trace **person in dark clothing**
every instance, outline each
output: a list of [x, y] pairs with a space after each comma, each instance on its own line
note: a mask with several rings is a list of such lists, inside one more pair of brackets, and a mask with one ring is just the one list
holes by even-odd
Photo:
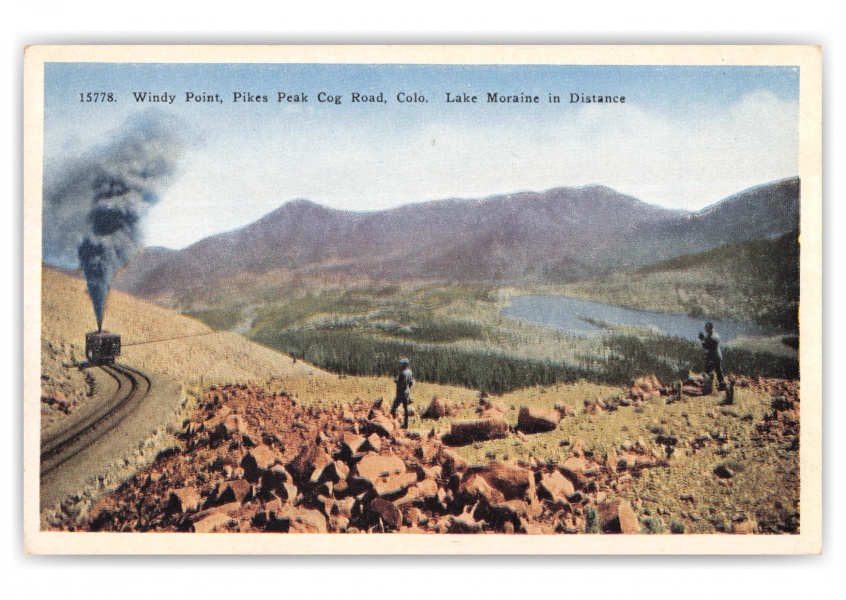
[[726, 388], [723, 372], [721, 367], [722, 355], [720, 347], [720, 337], [714, 329], [713, 324], [709, 322], [705, 324], [705, 332], [700, 332], [698, 336], [705, 353], [705, 373], [710, 377], [711, 373], [716, 371], [718, 383], [718, 389], [723, 392]]
[[397, 410], [401, 404], [404, 410], [404, 419], [403, 428], [407, 428], [408, 426], [410, 395], [410, 390], [414, 383], [413, 376], [408, 358], [400, 360], [400, 372], [395, 379], [396, 389], [396, 395], [391, 410], [391, 415], [396, 418]]

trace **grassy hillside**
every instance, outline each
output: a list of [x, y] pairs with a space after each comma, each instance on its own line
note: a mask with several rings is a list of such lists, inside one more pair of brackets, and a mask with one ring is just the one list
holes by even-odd
[[[109, 297], [104, 320], [104, 328], [122, 335], [123, 347], [121, 361], [143, 370], [161, 374], [186, 383], [197, 382], [201, 374], [206, 382], [235, 381], [320, 372], [312, 367], [294, 362], [290, 358], [231, 333], [217, 332], [198, 321], [113, 290]], [[84, 361], [85, 333], [97, 328], [84, 281], [44, 267], [42, 274], [42, 363], [54, 362], [46, 353], [52, 353], [51, 348], [69, 364], [75, 360]]]
[[567, 294], [591, 300], [635, 308], [682, 313], [695, 317], [752, 321], [764, 326], [791, 333], [798, 332], [799, 274], [799, 250], [798, 233], [794, 232], [772, 240], [763, 240], [727, 245], [704, 253], [682, 256], [634, 271], [616, 273], [606, 277], [565, 285], [563, 291]]

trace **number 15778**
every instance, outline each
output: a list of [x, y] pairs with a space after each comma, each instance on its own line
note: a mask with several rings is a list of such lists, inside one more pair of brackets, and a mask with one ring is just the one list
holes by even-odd
[[85, 103], [115, 102], [114, 94], [110, 92], [86, 92], [88, 93], [81, 92], [79, 95], [79, 101]]

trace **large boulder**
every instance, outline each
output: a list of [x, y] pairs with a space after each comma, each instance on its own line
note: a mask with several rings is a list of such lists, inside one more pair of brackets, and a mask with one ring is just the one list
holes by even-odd
[[371, 514], [374, 521], [379, 522], [384, 526], [385, 530], [398, 530], [402, 522], [402, 513], [396, 505], [386, 499], [380, 498], [375, 498], [368, 504], [368, 510]]
[[183, 513], [195, 511], [199, 508], [200, 502], [200, 494], [195, 488], [182, 488], [171, 491], [167, 507], [170, 512]]
[[298, 483], [302, 484], [310, 481], [312, 475], [317, 468], [321, 469], [331, 462], [331, 458], [326, 453], [320, 445], [313, 441], [302, 446], [299, 453], [295, 457], [287, 466], [288, 471], [295, 477]]
[[214, 511], [203, 518], [193, 523], [193, 529], [195, 533], [211, 533], [224, 528], [235, 521], [232, 518], [223, 512], [218, 511]]
[[493, 488], [501, 492], [505, 500], [522, 500], [528, 498], [532, 498], [536, 495], [534, 475], [531, 471], [515, 466], [496, 463], [491, 463], [487, 465], [479, 465], [468, 468], [462, 480], [466, 481], [475, 475], [481, 476]]
[[368, 432], [377, 434], [378, 436], [388, 438], [392, 436], [396, 430], [396, 423], [390, 418], [379, 412], [375, 412], [372, 417], [365, 422], [365, 427]]
[[567, 497], [571, 495], [576, 491], [575, 487], [571, 481], [563, 476], [559, 471], [554, 471], [550, 474], [543, 474], [537, 492], [540, 498], [548, 499], [554, 501], [559, 500], [566, 501]]
[[327, 522], [325, 517], [320, 511], [301, 508], [296, 508], [289, 505], [284, 505], [281, 510], [275, 512], [275, 516], [276, 520], [288, 520], [288, 533], [327, 533]]
[[457, 413], [455, 405], [439, 397], [434, 397], [426, 409], [421, 416], [424, 419], [429, 419], [436, 420], [444, 417], [453, 416]]
[[599, 522], [600, 528], [603, 533], [619, 533], [632, 534], [639, 533], [640, 529], [639, 523], [636, 515], [630, 503], [626, 500], [615, 500], [603, 503], [598, 506]]
[[355, 482], [366, 486], [374, 490], [378, 496], [399, 494], [418, 481], [416, 474], [407, 471], [405, 464], [401, 459], [395, 456], [383, 456], [373, 453], [367, 453], [356, 465], [355, 474], [351, 479]]
[[242, 503], [253, 498], [253, 487], [250, 482], [244, 479], [236, 479], [219, 484], [220, 492], [217, 496], [217, 502], [223, 504], [235, 502]]
[[281, 465], [283, 462], [282, 458], [269, 446], [262, 444], [252, 449], [245, 455], [240, 464], [244, 471], [244, 475], [247, 480], [254, 483], [264, 476], [277, 464]]
[[554, 410], [545, 410], [523, 406], [519, 409], [517, 429], [526, 433], [533, 433], [546, 432], [555, 430], [559, 423], [561, 416], [559, 412]]
[[466, 504], [473, 504], [479, 500], [483, 500], [488, 504], [496, 504], [506, 501], [503, 493], [496, 489], [480, 474], [476, 473], [469, 476], [460, 483], [457, 494], [460, 499]]
[[503, 417], [496, 417], [453, 422], [448, 436], [444, 436], [443, 441], [451, 445], [463, 445], [477, 441], [506, 438], [509, 432], [509, 426]]

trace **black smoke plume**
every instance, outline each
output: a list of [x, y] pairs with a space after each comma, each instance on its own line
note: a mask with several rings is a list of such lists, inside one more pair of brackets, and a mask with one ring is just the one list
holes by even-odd
[[173, 179], [187, 139], [180, 120], [158, 113], [146, 113], [128, 120], [106, 145], [78, 157], [66, 160], [60, 167], [45, 170], [43, 230], [43, 253], [45, 261], [65, 266], [82, 266], [95, 313], [99, 330], [102, 326], [103, 313], [111, 282], [117, 270], [131, 258], [142, 245], [142, 219], [150, 207], [158, 202], [161, 193]]

